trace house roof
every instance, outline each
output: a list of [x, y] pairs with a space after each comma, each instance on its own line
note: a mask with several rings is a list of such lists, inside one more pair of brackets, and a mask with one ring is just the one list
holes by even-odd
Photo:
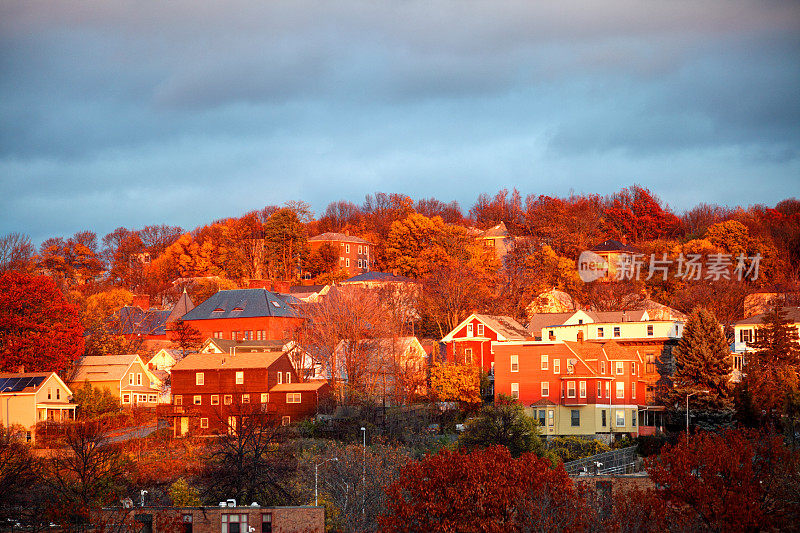
[[297, 286], [291, 286], [289, 289], [289, 293], [294, 295], [301, 294], [310, 294], [317, 293], [324, 289], [328, 285], [301, 285]]
[[232, 318], [267, 317], [298, 317], [297, 313], [285, 300], [275, 293], [262, 288], [250, 289], [226, 290], [219, 291], [182, 317], [184, 321]]
[[318, 390], [327, 384], [327, 380], [314, 380], [314, 381], [298, 383], [291, 383], [277, 384], [270, 389], [270, 392], [289, 392], [312, 391]]
[[35, 391], [53, 372], [45, 372], [43, 373], [0, 373], [0, 393], [27, 393]]
[[[786, 306], [781, 309], [786, 313], [786, 318], [791, 323], [797, 324], [800, 323], [800, 307], [790, 307]], [[763, 319], [766, 313], [755, 315], [736, 322], [734, 325], [763, 325]]]
[[184, 289], [183, 293], [171, 311], [166, 321], [168, 323], [176, 322], [195, 307], [191, 299], [188, 295], [185, 289]]
[[590, 249], [590, 251], [595, 252], [611, 252], [634, 253], [639, 253], [639, 250], [615, 240], [607, 240], [603, 242]]
[[509, 233], [506, 226], [503, 221], [498, 224], [482, 233], [481, 238], [487, 238], [508, 237]]
[[575, 314], [575, 311], [571, 312], [561, 313], [538, 313], [532, 314], [527, 330], [531, 335], [540, 335], [543, 328], [551, 326], [563, 325], [566, 321]]
[[361, 244], [371, 244], [370, 242], [359, 237], [332, 232], [327, 232], [322, 234], [311, 237], [306, 240], [311, 241], [324, 241], [345, 242]]
[[116, 333], [120, 335], [151, 335], [162, 336], [166, 335], [166, 322], [171, 312], [167, 310], [150, 309], [146, 311], [137, 306], [125, 306], [116, 313], [118, 324], [116, 328]]
[[[366, 339], [359, 340], [359, 344], [366, 344], [375, 350], [380, 349], [386, 351], [390, 351], [394, 348], [398, 352], [405, 352], [409, 349], [416, 343], [424, 350], [416, 337], [412, 336], [405, 337], [398, 337], [394, 338], [390, 337]], [[348, 340], [341, 340], [336, 349], [338, 351]]]
[[172, 368], [172, 372], [183, 370], [210, 370], [233, 369], [266, 368], [270, 366], [283, 356], [283, 351], [271, 351], [267, 352], [251, 352], [241, 353], [237, 352], [236, 355], [210, 353], [192, 354], [188, 355], [180, 361]]
[[202, 349], [204, 349], [213, 344], [223, 353], [232, 353], [235, 346], [236, 353], [255, 352], [275, 351], [282, 350], [284, 346], [289, 340], [237, 340], [210, 338], [206, 340]]
[[128, 369], [139, 357], [135, 354], [129, 355], [86, 356], [80, 359], [77, 365], [76, 372], [73, 382], [94, 381], [117, 381], [123, 378]]
[[403, 276], [387, 273], [371, 271], [350, 278], [340, 283], [345, 284], [363, 282], [409, 282], [416, 283], [416, 280]]
[[628, 310], [624, 311], [603, 311], [599, 312], [593, 311], [583, 311], [597, 323], [626, 322], [642, 322], [646, 317], [647, 310]]
[[503, 336], [507, 340], [523, 340], [528, 339], [530, 335], [524, 326], [511, 317], [507, 316], [491, 315], [475, 314], [476, 317], [498, 334]]

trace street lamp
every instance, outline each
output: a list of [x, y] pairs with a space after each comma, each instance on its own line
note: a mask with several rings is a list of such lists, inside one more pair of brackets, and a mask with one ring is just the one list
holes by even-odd
[[704, 393], [706, 394], [710, 392], [707, 390], [703, 390], [699, 391], [692, 392], [687, 394], [686, 399], [686, 431], [687, 443], [689, 438], [689, 397], [697, 394]]
[[361, 427], [363, 438], [363, 458], [362, 462], [363, 466], [362, 475], [362, 516], [365, 515], [365, 491], [366, 489], [365, 484], [366, 462], [366, 427]]
[[334, 461], [338, 462], [338, 457], [333, 457], [335, 458], [328, 459], [322, 462], [315, 465], [315, 506], [318, 506], [318, 467], [330, 461]]

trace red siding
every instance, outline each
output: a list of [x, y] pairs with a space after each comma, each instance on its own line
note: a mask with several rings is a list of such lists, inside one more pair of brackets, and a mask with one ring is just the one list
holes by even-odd
[[[472, 349], [472, 359], [473, 363], [480, 366], [487, 372], [491, 371], [492, 364], [495, 360], [495, 356], [493, 352], [493, 342], [497, 342], [497, 333], [484, 324], [484, 332], [480, 336], [478, 333], [478, 325], [483, 323], [475, 317], [470, 322], [457, 329], [453, 335], [453, 339], [461, 339], [479, 337], [489, 339], [487, 340], [459, 341], [454, 340], [446, 343], [447, 356], [447, 360], [451, 362], [456, 361], [463, 361], [465, 350]], [[471, 323], [472, 327], [472, 335], [468, 335], [468, 328]]]
[[256, 339], [256, 331], [265, 331], [265, 340], [281, 340], [289, 337], [292, 331], [302, 323], [303, 318], [285, 317], [253, 317], [249, 318], [236, 318], [193, 320], [187, 320], [186, 322], [199, 330], [203, 338], [213, 338], [216, 332], [222, 332], [222, 339], [231, 339], [232, 332], [236, 331], [243, 335], [247, 331], [252, 331], [252, 339]]

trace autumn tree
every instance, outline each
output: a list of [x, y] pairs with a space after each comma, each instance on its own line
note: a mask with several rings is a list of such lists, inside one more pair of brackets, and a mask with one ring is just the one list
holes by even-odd
[[604, 212], [603, 226], [609, 236], [618, 239], [626, 239], [635, 242], [675, 235], [679, 233], [681, 228], [681, 221], [672, 213], [662, 207], [660, 200], [647, 189], [640, 186], [634, 185], [611, 196], [609, 203]]
[[750, 345], [754, 351], [746, 353], [746, 379], [748, 388], [753, 397], [754, 405], [763, 412], [767, 419], [776, 420], [782, 414], [787, 403], [800, 388], [800, 347], [797, 328], [790, 323], [780, 301], [776, 301], [763, 318], [763, 325], [756, 329], [755, 341]]
[[309, 254], [306, 267], [306, 271], [314, 277], [324, 276], [326, 275], [331, 278], [334, 278], [339, 266], [339, 258], [338, 251], [330, 242], [325, 242], [320, 246]]
[[0, 518], [5, 524], [12, 520], [19, 520], [26, 508], [31, 507], [28, 498], [35, 485], [41, 483], [41, 473], [39, 464], [32, 454], [30, 447], [24, 444], [23, 440], [12, 434], [11, 428], [1, 428], [0, 433]]
[[483, 406], [477, 415], [467, 421], [464, 431], [459, 438], [459, 445], [468, 450], [490, 446], [499, 445], [507, 447], [513, 457], [518, 457], [524, 453], [533, 452], [540, 456], [544, 454], [544, 447], [540, 438], [536, 422], [530, 417], [525, 414], [523, 406], [509, 396], [500, 394], [494, 403]]
[[800, 459], [796, 451], [792, 451], [784, 445], [780, 436], [745, 430], [728, 430], [721, 433], [701, 433], [674, 446], [666, 446], [661, 453], [648, 461], [648, 472], [661, 498], [670, 502], [675, 513], [690, 523], [697, 523], [704, 531], [758, 531], [779, 530], [800, 522], [800, 507], [797, 502], [800, 491]]
[[730, 409], [732, 402], [730, 379], [731, 368], [730, 349], [719, 324], [713, 314], [703, 307], [696, 307], [690, 315], [678, 345], [672, 352], [675, 362], [675, 371], [672, 379], [675, 387], [675, 395], [676, 399], [685, 398], [686, 394], [702, 391], [694, 397], [693, 402], [698, 405], [713, 410]]
[[447, 264], [451, 258], [466, 257], [465, 248], [469, 241], [464, 228], [448, 225], [439, 217], [429, 218], [419, 214], [413, 213], [402, 220], [393, 222], [387, 239], [385, 252], [388, 266], [400, 274], [419, 279], [437, 267]]
[[294, 278], [300, 265], [308, 253], [307, 236], [305, 227], [294, 210], [285, 207], [274, 213], [264, 224], [264, 235], [269, 276], [274, 279], [290, 280]]
[[513, 235], [519, 233], [524, 224], [524, 216], [522, 206], [522, 200], [519, 191], [515, 188], [510, 195], [507, 189], [500, 190], [492, 199], [488, 194], [482, 193], [478, 198], [475, 205], [469, 211], [469, 215], [479, 228], [487, 229], [500, 223], [504, 222]]
[[434, 396], [438, 401], [457, 402], [470, 406], [480, 403], [480, 370], [477, 366], [463, 364], [434, 362], [431, 366], [431, 388]]
[[443, 450], [436, 455], [430, 455], [404, 468], [403, 475], [390, 485], [387, 491], [388, 512], [378, 520], [382, 532], [444, 532], [575, 531], [587, 528], [586, 507], [562, 467], [553, 469], [549, 461], [528, 453], [515, 460], [504, 446], [494, 446], [467, 454]]
[[42, 276], [33, 276], [11, 271], [0, 276], [0, 368], [4, 371], [16, 371], [21, 365], [29, 372], [55, 371], [62, 372], [81, 356], [84, 348], [83, 329], [79, 321], [77, 309], [66, 301], [52, 279]]
[[73, 387], [73, 400], [78, 406], [78, 411], [80, 418], [86, 420], [96, 418], [107, 413], [119, 412], [120, 408], [119, 399], [113, 395], [108, 387], [95, 387], [87, 380], [81, 386]]
[[170, 336], [175, 347], [181, 350], [181, 356], [184, 357], [188, 353], [198, 351], [202, 345], [203, 341], [201, 332], [196, 328], [190, 324], [179, 319], [170, 329]]
[[234, 497], [240, 502], [257, 502], [263, 505], [285, 505], [289, 502], [288, 479], [296, 467], [296, 460], [289, 433], [290, 429], [280, 425], [274, 420], [260, 412], [257, 407], [247, 410], [243, 407], [240, 412], [233, 413], [225, 420], [231, 429], [227, 435], [223, 435], [212, 445], [204, 459], [205, 468], [200, 478], [204, 500], [219, 501]]
[[168, 493], [173, 506], [179, 507], [200, 506], [201, 504], [199, 491], [188, 482], [185, 478], [181, 477], [170, 486]]
[[435, 198], [423, 198], [416, 201], [415, 208], [416, 212], [429, 218], [432, 218], [437, 216], [441, 217], [443, 221], [449, 224], [456, 224], [463, 225], [464, 221], [464, 217], [460, 207], [457, 201], [453, 201], [449, 203], [445, 203]]
[[132, 303], [134, 294], [122, 288], [112, 288], [105, 291], [99, 292], [90, 296], [85, 300], [81, 314], [81, 322], [86, 332], [84, 354], [89, 355], [108, 355], [128, 353], [135, 353], [138, 344], [118, 334], [119, 322], [116, 315], [121, 308]]
[[10, 233], [0, 237], [0, 273], [13, 270], [28, 272], [33, 265], [33, 258], [35, 250], [28, 236], [20, 233]]

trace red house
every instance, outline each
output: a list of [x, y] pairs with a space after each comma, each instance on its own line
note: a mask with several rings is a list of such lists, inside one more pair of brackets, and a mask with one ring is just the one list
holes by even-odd
[[518, 341], [530, 339], [530, 335], [524, 326], [520, 324], [511, 317], [476, 314], [472, 314], [444, 337], [441, 342], [446, 343], [446, 355], [447, 361], [478, 365], [491, 375], [495, 359], [493, 347], [497, 342]]
[[171, 375], [172, 387], [172, 403], [169, 416], [174, 419], [174, 435], [179, 436], [189, 433], [198, 434], [218, 434], [234, 430], [242, 416], [262, 415], [284, 425], [316, 414], [319, 402], [330, 394], [330, 388], [326, 381], [298, 382], [298, 377], [286, 353], [281, 351], [238, 353], [234, 355], [209, 353], [190, 354], [173, 366]]
[[535, 342], [516, 341], [495, 344], [495, 395], [503, 394], [511, 396], [530, 409], [539, 422], [545, 435], [608, 435], [609, 439], [615, 435], [643, 433], [642, 423], [646, 418], [645, 384], [643, 360], [637, 351], [623, 346], [616, 342], [571, 341]]
[[270, 340], [283, 339], [290, 336], [290, 332], [302, 323], [302, 319], [296, 309], [286, 302], [285, 298], [263, 288], [246, 289], [219, 291], [184, 315], [182, 320], [199, 330], [204, 338], [212, 338], [238, 340]]

